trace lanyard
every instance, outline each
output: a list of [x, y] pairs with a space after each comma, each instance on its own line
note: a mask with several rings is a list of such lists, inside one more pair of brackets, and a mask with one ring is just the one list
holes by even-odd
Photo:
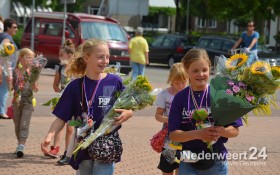
[[93, 116], [92, 117], [93, 112], [93, 108], [91, 106], [92, 104], [96, 93], [102, 78], [101, 79], [101, 74], [100, 77], [96, 86], [93, 92], [90, 100], [88, 102], [87, 98], [88, 100], [86, 92], [85, 80], [85, 78], [84, 76], [83, 83], [83, 89], [85, 94], [85, 98], [88, 110], [87, 113], [88, 113], [88, 117], [92, 118]]

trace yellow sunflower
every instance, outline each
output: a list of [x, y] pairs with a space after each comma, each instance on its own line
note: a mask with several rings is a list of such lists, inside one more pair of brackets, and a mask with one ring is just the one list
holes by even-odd
[[3, 46], [6, 54], [9, 55], [13, 54], [15, 50], [15, 48], [13, 44], [9, 43], [5, 43]]
[[[226, 68], [234, 70], [235, 69], [236, 69], [241, 66], [247, 61], [248, 57], [246, 54], [242, 53], [240, 54], [236, 54], [232, 56], [227, 60], [225, 64], [226, 64]], [[235, 62], [237, 63], [234, 63]]]
[[254, 62], [251, 66], [251, 72], [254, 74], [265, 74], [271, 72], [271, 68], [269, 64], [269, 63], [261, 61], [258, 61]]
[[271, 66], [271, 71], [274, 78], [275, 79], [279, 79], [280, 77], [280, 67], [274, 66], [272, 68]]

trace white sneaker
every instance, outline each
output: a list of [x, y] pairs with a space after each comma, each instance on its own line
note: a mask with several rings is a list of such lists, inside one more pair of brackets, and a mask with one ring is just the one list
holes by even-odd
[[23, 152], [24, 150], [24, 145], [20, 144], [20, 146], [19, 144], [15, 152], [16, 153], [18, 158], [22, 158], [24, 154]]

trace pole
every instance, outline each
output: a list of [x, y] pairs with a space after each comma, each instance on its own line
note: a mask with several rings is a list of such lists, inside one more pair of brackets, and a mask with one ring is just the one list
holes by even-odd
[[34, 26], [35, 28], [34, 23], [34, 19], [35, 5], [35, 0], [32, 0], [32, 25], [31, 40], [31, 49], [34, 50]]
[[63, 34], [62, 38], [62, 42], [61, 45], [63, 45], [65, 41], [65, 36], [66, 22], [66, 15], [67, 9], [66, 0], [64, 0], [64, 18], [63, 25], [63, 29], [62, 36]]
[[188, 0], [187, 5], [187, 11], [186, 24], [186, 32], [188, 35], [189, 31], [189, 10], [190, 0]]

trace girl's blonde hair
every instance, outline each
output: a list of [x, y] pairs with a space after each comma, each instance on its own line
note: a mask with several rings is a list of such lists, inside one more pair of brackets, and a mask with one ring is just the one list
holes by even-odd
[[171, 85], [172, 83], [173, 82], [177, 80], [180, 81], [186, 81], [188, 80], [188, 76], [186, 72], [182, 63], [176, 63], [171, 67], [170, 72], [168, 78], [167, 83]]
[[23, 48], [19, 50], [17, 62], [16, 67], [20, 66], [19, 65], [19, 63], [20, 59], [18, 58], [25, 56], [23, 55], [31, 54], [35, 55], [35, 53], [29, 48]]
[[190, 49], [182, 59], [181, 61], [185, 68], [186, 69], [188, 69], [193, 62], [200, 60], [204, 60], [209, 64], [209, 68], [211, 68], [211, 62], [207, 53], [205, 49], [197, 48], [193, 48], [195, 49]]
[[70, 77], [74, 76], [75, 77], [81, 77], [85, 75], [86, 65], [87, 67], [85, 60], [84, 62], [84, 57], [87, 56], [88, 56], [92, 53], [94, 48], [99, 45], [103, 44], [107, 45], [107, 42], [103, 40], [96, 38], [92, 38], [87, 40], [82, 44], [82, 45], [78, 47], [74, 54], [74, 59], [73, 59], [67, 64], [68, 68], [66, 71], [67, 76]]

